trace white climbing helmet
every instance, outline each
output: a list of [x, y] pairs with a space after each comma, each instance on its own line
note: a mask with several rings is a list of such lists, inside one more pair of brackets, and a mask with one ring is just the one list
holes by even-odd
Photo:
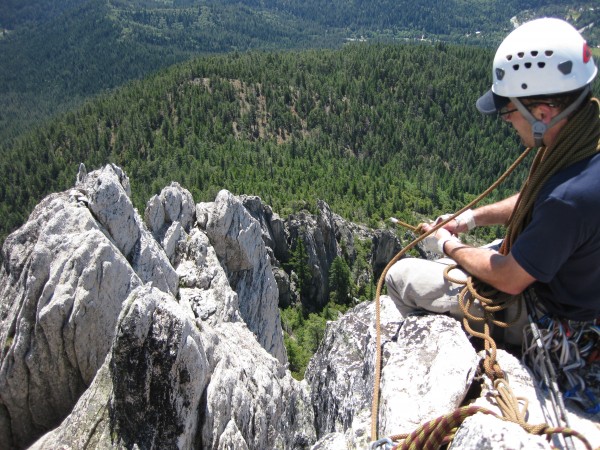
[[564, 93], [574, 91], [589, 85], [597, 74], [597, 68], [592, 57], [591, 50], [579, 32], [566, 21], [554, 18], [541, 18], [523, 24], [508, 35], [497, 49], [493, 64], [493, 87], [477, 101], [477, 109], [484, 114], [494, 114], [509, 102], [509, 98], [514, 98]]
[[498, 48], [493, 63], [493, 82], [492, 91], [497, 95], [505, 97], [521, 97], [562, 93], [574, 91], [588, 85], [596, 77], [597, 69], [593, 60], [591, 50], [579, 32], [567, 22], [556, 18], [543, 18], [527, 22], [510, 33]]

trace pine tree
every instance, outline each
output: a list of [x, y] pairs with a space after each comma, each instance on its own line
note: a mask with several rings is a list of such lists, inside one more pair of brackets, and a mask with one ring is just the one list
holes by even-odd
[[288, 266], [297, 276], [298, 289], [302, 298], [304, 296], [311, 281], [311, 274], [306, 246], [304, 239], [300, 234], [297, 240], [289, 261]]
[[352, 285], [350, 269], [344, 258], [338, 256], [333, 261], [329, 273], [329, 279], [330, 297], [334, 302], [342, 304], [348, 304], [351, 299], [351, 285]]

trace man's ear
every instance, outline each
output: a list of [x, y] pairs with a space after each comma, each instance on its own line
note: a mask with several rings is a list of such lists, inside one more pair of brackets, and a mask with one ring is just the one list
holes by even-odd
[[557, 115], [560, 111], [553, 107], [544, 103], [540, 103], [542, 104], [537, 105], [537, 116], [538, 120], [539, 120], [545, 124], [549, 124], [553, 117]]

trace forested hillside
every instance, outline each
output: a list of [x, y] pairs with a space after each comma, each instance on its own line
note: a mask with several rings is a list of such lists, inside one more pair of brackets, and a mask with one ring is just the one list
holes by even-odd
[[83, 0], [30, 0], [26, 1], [4, 0], [0, 9], [0, 145], [7, 145], [22, 132], [50, 116], [81, 104], [85, 98], [118, 86], [128, 80], [137, 79], [195, 55], [261, 49], [338, 48], [349, 40], [448, 42], [492, 46], [517, 22], [536, 16], [551, 15], [567, 18], [580, 27], [593, 46], [600, 44], [598, 26], [588, 26], [600, 22], [600, 8], [593, 8], [596, 1], [551, 0], [438, 0], [377, 0], [366, 2], [348, 2], [344, 0], [218, 0]]
[[[311, 50], [300, 52], [256, 52], [199, 58], [100, 98], [19, 140], [0, 154], [0, 211], [2, 236], [22, 223], [29, 211], [47, 193], [71, 187], [80, 161], [91, 170], [111, 161], [123, 167], [131, 179], [134, 203], [142, 211], [150, 196], [172, 181], [177, 181], [192, 192], [196, 201], [211, 201], [222, 187], [236, 194], [257, 194], [282, 215], [302, 207], [313, 208], [317, 197], [328, 202], [334, 211], [351, 220], [373, 224], [394, 214], [414, 223], [413, 212], [430, 215], [455, 209], [487, 187], [520, 151], [512, 132], [506, 124], [479, 115], [473, 106], [478, 95], [488, 87], [490, 50], [446, 45], [385, 45], [353, 44], [341, 50]], [[503, 188], [509, 192], [518, 188], [523, 175], [522, 171]]]

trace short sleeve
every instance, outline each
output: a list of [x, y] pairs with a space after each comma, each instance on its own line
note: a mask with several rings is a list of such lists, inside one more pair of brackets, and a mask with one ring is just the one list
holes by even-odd
[[518, 237], [511, 249], [511, 253], [521, 267], [537, 280], [546, 283], [550, 282], [569, 257], [573, 254], [577, 247], [581, 228], [581, 219], [575, 208], [568, 202], [554, 197], [550, 197], [536, 207], [532, 220]]

